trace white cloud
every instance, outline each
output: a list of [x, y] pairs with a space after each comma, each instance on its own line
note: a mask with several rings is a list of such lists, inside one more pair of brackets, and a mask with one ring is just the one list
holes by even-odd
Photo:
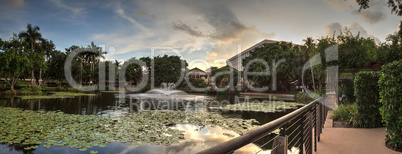
[[65, 9], [70, 11], [75, 15], [81, 14], [83, 10], [82, 8], [70, 6], [65, 3], [61, 0], [48, 0], [51, 2], [57, 6], [57, 7]]
[[349, 26], [342, 26], [340, 23], [336, 22], [337, 23], [332, 23], [326, 26], [325, 29], [325, 35], [328, 36], [334, 36], [334, 32], [335, 32], [335, 36], [341, 35], [340, 34], [341, 31], [342, 33], [345, 28], [348, 28], [352, 34], [352, 35], [356, 36], [358, 33], [361, 37], [368, 38], [372, 38], [378, 44], [380, 44], [381, 43], [379, 39], [378, 38], [374, 36], [369, 34], [359, 23], [355, 22], [350, 23]]
[[385, 7], [387, 6], [386, 2], [380, 1], [370, 2], [370, 9], [366, 9], [364, 10], [358, 11], [359, 7], [355, 0], [324, 0], [330, 7], [337, 11], [342, 12], [349, 12], [354, 15], [355, 15], [360, 19], [364, 21], [372, 24], [383, 20], [387, 17], [386, 16], [384, 11], [389, 9]]
[[118, 17], [131, 23], [131, 26], [126, 26], [114, 33], [93, 35], [93, 39], [107, 44], [116, 48], [116, 53], [108, 56], [116, 56], [124, 54], [131, 54], [138, 57], [148, 51], [150, 52], [151, 47], [170, 47], [179, 50], [188, 61], [199, 58], [206, 58], [211, 65], [217, 64], [221, 65], [223, 61], [214, 61], [217, 59], [226, 59], [237, 53], [237, 45], [240, 44], [246, 47], [250, 46], [261, 40], [274, 37], [274, 34], [268, 34], [264, 33], [252, 26], [245, 25], [238, 20], [234, 12], [228, 7], [220, 5], [218, 7], [210, 3], [191, 3], [180, 0], [175, 1], [161, 2], [156, 6], [154, 1], [146, 1], [136, 2], [135, 5], [138, 9], [133, 9], [130, 3], [118, 4], [120, 3], [110, 5]]

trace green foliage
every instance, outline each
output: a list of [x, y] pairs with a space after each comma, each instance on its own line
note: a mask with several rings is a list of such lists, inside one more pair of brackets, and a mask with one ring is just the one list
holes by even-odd
[[154, 57], [154, 66], [155, 66], [154, 70], [155, 76], [154, 74], [155, 80], [155, 85], [159, 85], [162, 83], [175, 83], [179, 80], [181, 73], [184, 73], [182, 69], [182, 65], [181, 64], [183, 63], [185, 68], [187, 65], [187, 61], [183, 60], [178, 56], [173, 56], [163, 55], [165, 56], [160, 56]]
[[[225, 66], [218, 69], [214, 70], [214, 76], [213, 76], [215, 83], [216, 86], [222, 88], [228, 86], [230, 86], [230, 82], [233, 82], [233, 86], [237, 85], [238, 77], [238, 71], [237, 71], [229, 66]], [[231, 81], [231, 78], [233, 78], [234, 81]], [[234, 76], [232, 77], [231, 77], [231, 73]]]
[[354, 82], [351, 80], [347, 79], [343, 79], [341, 82], [340, 92], [341, 94], [345, 94], [346, 95], [346, 99], [345, 99], [344, 103], [349, 104], [353, 103], [354, 101], [355, 103], [356, 98], [354, 92], [355, 91], [354, 88]]
[[33, 86], [25, 87], [19, 90], [20, 93], [24, 95], [39, 94], [43, 93], [42, 92], [42, 88], [41, 87], [36, 85], [31, 85]]
[[356, 104], [356, 109], [359, 116], [360, 122], [362, 127], [367, 128], [379, 127], [382, 126], [381, 119], [381, 115], [379, 111], [380, 106], [381, 108], [381, 104], [379, 101], [379, 93], [378, 80], [380, 77], [380, 73], [378, 72], [368, 72], [362, 71], [358, 73], [357, 72], [354, 82], [355, 86]]
[[376, 49], [375, 48], [375, 44], [373, 39], [360, 37], [359, 35], [355, 36], [351, 35], [347, 29], [346, 30], [347, 34], [338, 36], [339, 48], [338, 46], [339, 56], [339, 65], [341, 70], [346, 69], [356, 69], [364, 67], [367, 65], [370, 59], [373, 59], [372, 54], [373, 56], [372, 50]]
[[29, 86], [27, 82], [21, 81], [17, 81], [15, 85], [15, 87], [25, 87]]
[[[244, 68], [246, 68], [248, 64], [249, 66], [248, 70], [243, 71], [256, 72], [268, 72], [265, 70], [273, 70], [274, 68], [272, 61], [274, 61], [277, 65], [276, 70], [276, 74], [269, 72], [270, 75], [263, 75], [247, 76], [254, 82], [254, 86], [258, 87], [262, 87], [267, 86], [272, 90], [272, 75], [276, 75], [277, 79], [277, 90], [285, 91], [289, 91], [291, 86], [290, 82], [300, 78], [301, 66], [303, 60], [299, 49], [297, 46], [293, 46], [292, 43], [281, 42], [279, 43], [275, 43], [265, 44], [264, 46], [254, 49], [255, 50], [249, 54], [251, 55], [244, 59], [242, 63]], [[268, 63], [267, 64], [269, 68], [266, 68], [264, 64], [260, 62], [249, 63], [256, 59], [261, 59]], [[279, 60], [285, 59], [285, 62], [279, 64]]]
[[380, 109], [383, 121], [385, 123], [387, 134], [386, 138], [391, 141], [389, 142], [394, 148], [402, 146], [402, 105], [401, 107], [402, 101], [402, 58], [401, 60], [392, 62], [387, 64], [382, 67], [382, 74], [379, 80], [380, 96], [380, 101], [382, 105], [381, 109]]
[[208, 84], [202, 79], [195, 79], [191, 78], [190, 81], [193, 86], [197, 88], [204, 88], [208, 87]]
[[402, 59], [402, 20], [400, 23], [399, 30], [393, 34], [388, 35], [386, 39], [389, 42], [387, 43], [383, 43], [380, 48], [381, 49], [379, 53], [380, 54], [382, 55], [384, 60], [389, 63], [390, 62], [391, 62]]
[[306, 104], [311, 102], [312, 100], [313, 102], [313, 98], [312, 98], [306, 93], [298, 93], [297, 95], [296, 93], [295, 100], [296, 102]]
[[3, 76], [7, 81], [12, 91], [13, 89], [14, 91], [14, 86], [16, 83], [18, 79], [21, 74], [28, 70], [29, 66], [29, 61], [28, 54], [24, 51], [26, 51], [27, 43], [19, 40], [15, 37], [9, 41], [5, 41], [1, 43], [0, 44], [0, 50], [4, 51], [5, 52], [0, 52], [0, 71]]
[[5, 93], [7, 95], [13, 95], [17, 94], [16, 91], [12, 90], [6, 90]]
[[332, 118], [335, 120], [350, 121], [351, 119], [351, 114], [354, 112], [355, 108], [356, 105], [353, 103], [351, 104], [343, 104], [339, 105], [336, 109], [332, 111]]
[[46, 95], [34, 95], [18, 96], [22, 99], [48, 99], [65, 98], [74, 98], [76, 96], [94, 96], [97, 94], [83, 93], [79, 93], [73, 92], [75, 93], [69, 92], [56, 92]]
[[146, 92], [150, 90], [151, 90], [151, 85], [150, 84], [146, 84], [145, 87], [140, 90], [140, 92]]
[[136, 64], [139, 62], [141, 62], [135, 58], [131, 58], [122, 65], [126, 67], [125, 70], [125, 75], [126, 81], [130, 81], [133, 82], [133, 85], [136, 85], [140, 83], [143, 75], [143, 71], [140, 65]]

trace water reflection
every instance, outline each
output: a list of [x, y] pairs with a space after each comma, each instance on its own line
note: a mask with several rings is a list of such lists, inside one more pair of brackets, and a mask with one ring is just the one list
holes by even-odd
[[[61, 111], [70, 114], [106, 116], [121, 116], [129, 114], [133, 112], [141, 112], [141, 109], [153, 110], [158, 109], [166, 109], [186, 111], [205, 112], [218, 112], [223, 115], [229, 117], [247, 119], [255, 119], [262, 124], [269, 122], [282, 116], [293, 110], [287, 110], [283, 112], [267, 113], [246, 111], [226, 111], [212, 110], [208, 109], [205, 100], [220, 101], [225, 101], [230, 104], [235, 103], [236, 98], [226, 96], [218, 98], [212, 98], [208, 96], [193, 95], [179, 96], [175, 94], [167, 96], [142, 98], [137, 94], [124, 94], [100, 93], [95, 96], [77, 96], [73, 98], [42, 99], [30, 100], [23, 100], [17, 97], [0, 98], [0, 106], [15, 107], [31, 110]], [[239, 135], [231, 131], [225, 130], [219, 127], [203, 127], [187, 124], [185, 125], [175, 125], [174, 127], [181, 130], [185, 130], [185, 140], [177, 144], [168, 146], [158, 145], [133, 146], [123, 143], [109, 143], [105, 148], [95, 147], [88, 149], [99, 151], [99, 153], [191, 153], [195, 153], [224, 142]], [[23, 145], [16, 144], [12, 145], [2, 144], [0, 147], [0, 153], [89, 153], [87, 152], [82, 152], [77, 149], [66, 147], [62, 147], [52, 146], [49, 150], [40, 145], [39, 148], [33, 151], [23, 150]], [[236, 153], [254, 153], [260, 150], [259, 146], [272, 138], [275, 134], [266, 137], [256, 142], [236, 151]], [[268, 152], [272, 145], [271, 143], [263, 147], [264, 152]], [[171, 103], [178, 100], [181, 103]], [[230, 134], [229, 136], [223, 134]]]

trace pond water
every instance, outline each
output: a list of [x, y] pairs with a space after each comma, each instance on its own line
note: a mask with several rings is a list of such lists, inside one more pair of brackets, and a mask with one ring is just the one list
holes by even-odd
[[[68, 114], [83, 115], [95, 115], [101, 117], [118, 117], [130, 115], [137, 112], [145, 112], [151, 110], [169, 110], [199, 112], [213, 112], [229, 118], [251, 119], [255, 119], [261, 124], [269, 122], [293, 111], [293, 109], [277, 112], [269, 112], [269, 113], [249, 111], [236, 111], [209, 109], [208, 106], [218, 106], [237, 103], [235, 101], [244, 101], [240, 98], [230, 97], [225, 96], [221, 97], [186, 94], [180, 93], [174, 94], [163, 94], [156, 92], [157, 93], [137, 94], [99, 93], [94, 96], [76, 96], [72, 98], [40, 99], [21, 99], [17, 97], [6, 97], [0, 98], [0, 106], [18, 108], [25, 110], [61, 111]], [[220, 127], [200, 126], [192, 124], [177, 124], [170, 127], [179, 130], [183, 130], [185, 139], [179, 142], [167, 146], [163, 145], [154, 145], [150, 144], [133, 146], [126, 143], [115, 142], [107, 143], [106, 147], [99, 147], [95, 146], [90, 148], [86, 151], [81, 151], [76, 148], [72, 148], [65, 146], [53, 146], [46, 148], [41, 145], [36, 149], [32, 150], [24, 150], [24, 145], [20, 144], [0, 144], [0, 153], [87, 153], [91, 150], [101, 153], [195, 153], [218, 144], [229, 140], [234, 137], [239, 136], [236, 132], [224, 129]], [[263, 152], [268, 152], [272, 144], [265, 145], [262, 149], [259, 147], [276, 135], [272, 134], [267, 137], [236, 151], [236, 153], [254, 153], [260, 150], [266, 150]]]

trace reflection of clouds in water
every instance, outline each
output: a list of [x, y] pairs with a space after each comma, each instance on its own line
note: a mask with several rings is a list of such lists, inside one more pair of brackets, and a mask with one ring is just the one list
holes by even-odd
[[[158, 145], [136, 146], [128, 146], [122, 151], [118, 153], [122, 153], [120, 154], [127, 153], [159, 153], [157, 154], [164, 153], [175, 154], [180, 153], [184, 154], [191, 153], [196, 153], [211, 147], [229, 140], [234, 138], [223, 135], [224, 133], [234, 135], [235, 137], [240, 136], [232, 131], [225, 130], [219, 127], [205, 127], [200, 130], [200, 126], [188, 124], [177, 124], [174, 128], [185, 131], [184, 134], [186, 139], [177, 144], [173, 144], [169, 146]], [[260, 150], [260, 148], [254, 144], [250, 144], [236, 151], [235, 153], [254, 153]]]

